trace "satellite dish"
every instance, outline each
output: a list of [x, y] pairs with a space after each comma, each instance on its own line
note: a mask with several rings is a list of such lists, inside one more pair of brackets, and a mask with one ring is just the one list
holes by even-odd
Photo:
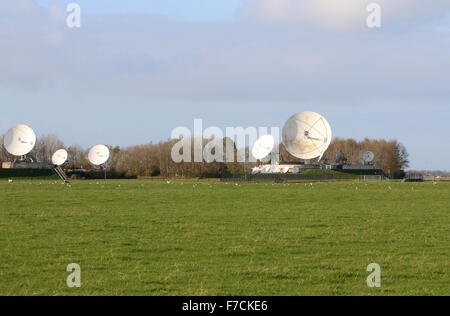
[[26, 155], [33, 150], [36, 143], [36, 136], [33, 130], [29, 127], [25, 125], [17, 125], [9, 130], [4, 137], [4, 146], [7, 151], [12, 155], [17, 156], [22, 156]]
[[286, 123], [283, 129], [283, 142], [288, 152], [292, 155], [300, 159], [309, 160], [317, 158], [321, 159], [323, 155], [330, 145], [332, 138], [332, 134], [331, 127], [327, 120], [321, 115], [317, 113], [308, 111], [293, 115]]
[[90, 149], [88, 156], [89, 161], [94, 165], [98, 166], [103, 164], [107, 162], [109, 158], [110, 152], [108, 148], [104, 145], [96, 145]]
[[52, 157], [52, 163], [55, 165], [60, 166], [64, 164], [67, 161], [68, 157], [68, 152], [64, 149], [60, 149], [55, 152]]
[[373, 152], [368, 151], [363, 153], [363, 161], [367, 163], [373, 162], [373, 161], [375, 158], [375, 156]]
[[255, 142], [255, 143], [252, 149], [252, 154], [255, 159], [260, 160], [266, 158], [272, 151], [275, 145], [275, 140], [273, 136], [271, 135], [265, 135], [261, 137]]

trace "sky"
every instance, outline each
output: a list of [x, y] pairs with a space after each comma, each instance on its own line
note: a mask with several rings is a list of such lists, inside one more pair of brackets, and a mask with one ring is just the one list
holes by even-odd
[[295, 113], [310, 110], [323, 114], [330, 121], [335, 137], [362, 139], [373, 138], [396, 139], [404, 144], [411, 154], [411, 169], [433, 169], [450, 170], [450, 2], [446, 0], [377, 0], [382, 9], [382, 28], [370, 29], [366, 24], [368, 0], [167, 0], [78, 0], [82, 10], [81, 29], [69, 29], [66, 24], [66, 5], [72, 1], [28, 0], [0, 0], [0, 133], [5, 133], [10, 126], [24, 123], [33, 127], [39, 135], [56, 134], [68, 145], [77, 144], [87, 147], [99, 143], [126, 146], [169, 139], [173, 129], [179, 126], [193, 127], [193, 119], [202, 118], [205, 126], [233, 127], [242, 126], [282, 127], [287, 119]]
[[234, 19], [236, 9], [240, 7], [241, 0], [154, 0], [89, 0], [67, 1], [43, 0], [38, 0], [37, 3], [42, 6], [47, 6], [60, 3], [66, 5], [73, 2], [78, 3], [85, 12], [91, 14], [155, 14], [164, 16], [177, 21], [204, 21], [230, 20]]

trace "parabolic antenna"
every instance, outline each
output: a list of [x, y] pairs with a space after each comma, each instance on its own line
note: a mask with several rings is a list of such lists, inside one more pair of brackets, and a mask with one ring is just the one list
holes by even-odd
[[320, 159], [331, 144], [332, 136], [331, 126], [323, 116], [317, 113], [308, 111], [306, 112], [298, 113], [291, 117], [286, 123], [283, 129], [283, 142], [288, 152], [295, 157], [306, 160], [314, 159], [320, 157]]
[[272, 151], [275, 145], [275, 140], [273, 136], [271, 135], [265, 135], [261, 137], [255, 142], [255, 143], [252, 149], [252, 154], [255, 159], [260, 160], [266, 158]]
[[107, 162], [109, 158], [110, 152], [108, 148], [104, 145], [96, 145], [90, 149], [88, 156], [89, 161], [94, 165], [98, 166], [103, 164]]
[[367, 163], [368, 163], [372, 162], [375, 158], [375, 156], [373, 152], [368, 151], [363, 153], [363, 161]]
[[4, 146], [7, 151], [12, 155], [17, 156], [22, 156], [26, 155], [33, 150], [36, 143], [36, 136], [33, 130], [29, 127], [25, 125], [17, 125], [9, 130], [4, 137]]
[[55, 152], [52, 157], [52, 163], [55, 165], [60, 166], [64, 164], [67, 161], [68, 157], [68, 152], [64, 149], [60, 149]]

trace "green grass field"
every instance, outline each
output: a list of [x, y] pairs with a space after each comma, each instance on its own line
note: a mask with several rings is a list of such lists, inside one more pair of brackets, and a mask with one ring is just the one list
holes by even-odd
[[[4, 180], [0, 183], [0, 295], [450, 295], [450, 183], [416, 183], [410, 184], [388, 183], [252, 184], [182, 181], [80, 181], [65, 185], [48, 181], [17, 181], [11, 184]], [[70, 289], [66, 286], [66, 266], [77, 262], [82, 268], [82, 288]], [[368, 289], [366, 267], [371, 263], [378, 263], [382, 269], [382, 288]]]

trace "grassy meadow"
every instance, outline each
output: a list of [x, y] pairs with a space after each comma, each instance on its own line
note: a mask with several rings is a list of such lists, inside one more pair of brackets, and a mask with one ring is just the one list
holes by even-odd
[[[170, 182], [129, 180], [113, 181], [74, 181], [68, 186], [55, 181], [24, 180], [11, 183], [0, 179], [0, 295], [287, 295], [450, 295], [450, 183], [319, 183], [315, 184], [225, 183], [210, 181], [179, 180]], [[82, 288], [69, 289], [66, 284], [66, 266], [71, 263], [80, 264], [82, 272]], [[382, 271], [382, 288], [368, 288], [366, 267], [372, 263], [380, 264]]]

